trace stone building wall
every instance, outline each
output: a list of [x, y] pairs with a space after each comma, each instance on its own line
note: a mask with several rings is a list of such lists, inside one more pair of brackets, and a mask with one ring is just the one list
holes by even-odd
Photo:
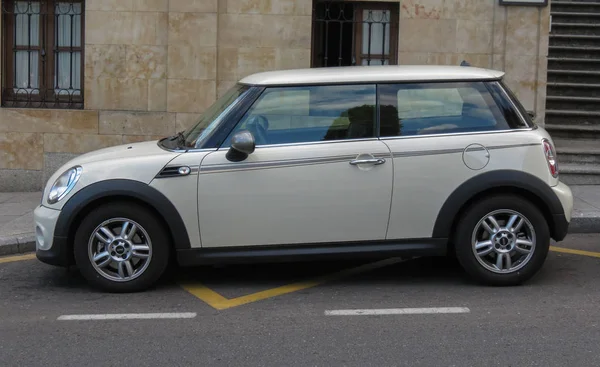
[[[158, 138], [184, 129], [193, 124], [201, 112], [238, 79], [258, 71], [310, 66], [311, 46], [312, 0], [87, 0], [85, 13], [84, 86], [84, 110], [64, 110], [0, 108], [0, 190], [38, 190], [52, 172], [67, 160], [81, 153], [108, 146]], [[498, 6], [498, 0], [401, 0], [400, 7], [398, 58], [400, 64], [459, 64], [464, 58], [476, 66], [505, 70], [507, 82], [522, 100], [526, 108], [537, 110], [539, 121], [543, 122], [549, 24], [549, 7]]]

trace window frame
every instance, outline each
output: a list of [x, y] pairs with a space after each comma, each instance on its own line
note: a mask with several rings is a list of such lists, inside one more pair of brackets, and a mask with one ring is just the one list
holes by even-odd
[[[352, 20], [354, 28], [353, 34], [354, 40], [352, 44], [351, 57], [355, 57], [353, 66], [362, 66], [362, 60], [368, 58], [368, 54], [362, 54], [362, 45], [363, 41], [362, 37], [363, 27], [363, 10], [386, 10], [390, 12], [390, 44], [389, 55], [377, 54], [370, 54], [371, 59], [375, 59], [369, 64], [372, 66], [377, 65], [381, 65], [381, 59], [387, 59], [389, 65], [398, 65], [400, 4], [397, 2], [381, 1], [331, 0], [328, 1], [332, 3], [344, 3], [353, 4], [354, 8], [353, 11], [357, 18]], [[316, 35], [322, 35], [319, 31], [319, 22], [317, 21], [316, 6], [320, 3], [329, 2], [326, 0], [313, 0], [312, 8], [311, 31], [311, 68], [326, 67], [321, 59], [320, 51], [327, 53], [322, 40]], [[338, 56], [341, 54], [342, 50], [340, 45]], [[344, 21], [347, 23], [351, 21]]]
[[[1, 29], [2, 41], [1, 49], [3, 56], [0, 65], [2, 72], [1, 90], [2, 94], [1, 107], [20, 108], [84, 109], [85, 37], [85, 0], [21, 0], [40, 4], [38, 46], [15, 46], [15, 15], [14, 11], [16, 4], [19, 0], [3, 0], [1, 7], [2, 25]], [[56, 38], [56, 4], [60, 2], [77, 3], [81, 4], [81, 38], [80, 46], [67, 46], [59, 47]], [[14, 53], [17, 50], [27, 51], [38, 50], [38, 93], [36, 94], [30, 92], [22, 94], [14, 91], [14, 79], [16, 71], [14, 61]], [[80, 84], [79, 95], [73, 94], [64, 95], [56, 92], [58, 84], [54, 82], [58, 76], [56, 65], [56, 54], [66, 52], [80, 52]], [[70, 73], [71, 82], [73, 73]]]

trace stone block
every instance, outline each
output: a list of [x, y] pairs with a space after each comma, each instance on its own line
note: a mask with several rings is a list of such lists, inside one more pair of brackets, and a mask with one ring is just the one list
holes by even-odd
[[86, 11], [91, 11], [95, 10], [102, 11], [129, 11], [133, 10], [133, 4], [134, 0], [94, 0], [86, 2]]
[[167, 105], [167, 83], [166, 79], [150, 79], [148, 82], [148, 111], [166, 111]]
[[162, 12], [167, 12], [169, 7], [169, 0], [132, 0], [132, 11], [141, 11]]
[[446, 2], [445, 0], [405, 0], [401, 2], [400, 13], [400, 18], [438, 19], [448, 19], [448, 11], [454, 9], [445, 6]]
[[176, 131], [182, 131], [192, 127], [193, 126], [199, 121], [201, 115], [196, 113], [177, 113], [176, 116]]
[[217, 15], [204, 13], [169, 13], [169, 30], [168, 34], [169, 46], [210, 47], [215, 47], [217, 40]]
[[175, 131], [175, 114], [163, 112], [115, 112], [101, 111], [99, 121], [99, 134], [118, 135], [172, 135]]
[[189, 12], [212, 13], [216, 13], [218, 6], [217, 2], [224, 2], [227, 0], [169, 0], [169, 12]]
[[228, 90], [236, 84], [236, 82], [234, 81], [219, 81], [217, 87], [217, 98], [219, 98], [225, 94]]
[[126, 61], [126, 77], [131, 78], [154, 79], [166, 78], [167, 66], [167, 46], [135, 45], [127, 46]]
[[158, 24], [158, 14], [162, 14], [155, 12], [128, 12], [106, 11], [87, 11], [85, 28], [86, 44], [123, 44], [152, 45], [157, 44], [157, 33], [162, 33], [156, 31]]
[[5, 132], [0, 135], [0, 169], [15, 169], [38, 170], [42, 170], [43, 150], [43, 139], [42, 134], [38, 133]]
[[42, 188], [42, 170], [27, 170], [19, 169], [15, 170], [9, 169], [0, 169], [0, 192], [13, 192], [17, 191], [22, 192], [31, 192], [40, 191]]
[[125, 76], [126, 71], [127, 45], [85, 45], [85, 77], [112, 77], [116, 78]]
[[[72, 134], [60, 134], [46, 133], [43, 139], [45, 152], [68, 153], [84, 153], [103, 148], [122, 144], [121, 143], [122, 135], [104, 135]], [[42, 161], [42, 157], [40, 157], [40, 166]]]
[[60, 168], [65, 164], [79, 155], [74, 153], [57, 153], [46, 152], [44, 155], [44, 165], [42, 173], [43, 173], [43, 182], [47, 182], [50, 177]]
[[203, 47], [183, 45], [171, 45], [169, 48], [169, 78], [178, 79], [215, 79], [217, 66], [217, 47]]
[[85, 109], [92, 109], [115, 110], [147, 110], [148, 104], [148, 80], [144, 79], [110, 78], [97, 78], [85, 77]]
[[502, 54], [493, 54], [492, 63], [492, 69], [499, 70], [504, 70], [504, 62], [505, 56]]
[[312, 24], [312, 20], [310, 16], [295, 16], [273, 15], [264, 15], [260, 36], [260, 47], [287, 48], [303, 48], [310, 49], [311, 45]]
[[157, 17], [156, 40], [156, 45], [168, 45], [169, 25], [169, 13], [157, 13]]
[[400, 23], [399, 49], [405, 52], [455, 52], [457, 47], [457, 20], [441, 20], [427, 19], [403, 19]]
[[167, 110], [170, 112], [177, 112], [198, 113], [202, 112], [214, 102], [216, 94], [216, 83], [212, 80], [195, 80], [169, 79], [167, 85]]
[[496, 0], [453, 0], [449, 1], [445, 1], [447, 12], [447, 14], [450, 18], [467, 20], [486, 21], [492, 21], [494, 17], [494, 8], [498, 1]]
[[539, 9], [532, 7], [510, 7], [507, 11], [507, 15], [506, 24], [507, 28], [506, 41], [506, 49], [505, 51], [507, 55], [537, 55], [539, 48], [538, 42], [539, 26]]
[[246, 14], [219, 14], [219, 26], [218, 39], [219, 47], [257, 47], [261, 46], [261, 39], [264, 19], [264, 15]]
[[311, 61], [311, 50], [307, 48], [306, 49], [284, 48], [278, 48], [276, 51], [275, 59], [276, 57], [275, 66], [278, 69], [285, 69], [306, 68], [310, 67]]
[[469, 20], [457, 20], [456, 47], [456, 51], [466, 53], [492, 53], [492, 39], [493, 23], [489, 22]]
[[266, 0], [226, 0], [227, 8], [226, 6], [227, 13], [233, 13], [256, 14], [267, 14], [271, 13], [272, 3], [278, 1]]
[[398, 63], [401, 65], [423, 65], [428, 63], [429, 57], [429, 53], [419, 52], [399, 52], [398, 57]]
[[312, 15], [312, 0], [276, 0], [271, 2], [271, 9], [270, 13], [274, 14], [289, 15]]
[[535, 103], [537, 84], [536, 67], [537, 69], [537, 57], [524, 55], [522, 56], [513, 55], [505, 59], [506, 82], [511, 89], [512, 89], [526, 109], [534, 109]]
[[231, 80], [235, 81], [239, 79], [238, 76], [238, 47], [219, 47], [218, 52], [218, 59], [217, 63], [219, 80]]
[[94, 133], [98, 131], [98, 111], [72, 110], [25, 109], [20, 109], [0, 108], [0, 132], [41, 132], [62, 132], [85, 133]]
[[240, 48], [238, 51], [238, 75], [240, 79], [251, 74], [259, 72], [271, 70], [275, 68], [275, 49], [271, 48]]

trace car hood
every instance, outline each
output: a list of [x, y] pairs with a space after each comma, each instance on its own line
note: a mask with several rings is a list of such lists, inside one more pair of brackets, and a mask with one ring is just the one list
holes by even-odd
[[102, 161], [125, 160], [143, 156], [147, 157], [152, 156], [176, 157], [178, 153], [168, 151], [160, 148], [156, 141], [145, 142], [127, 144], [105, 148], [86, 153], [75, 158], [69, 163], [72, 165], [80, 165], [88, 163]]

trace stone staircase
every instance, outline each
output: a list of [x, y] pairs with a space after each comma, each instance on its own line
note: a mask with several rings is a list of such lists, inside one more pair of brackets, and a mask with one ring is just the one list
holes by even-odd
[[568, 184], [600, 184], [600, 0], [556, 0], [551, 2], [551, 13], [552, 17], [548, 61], [548, 77], [545, 126], [555, 141], [558, 157], [561, 180]]

